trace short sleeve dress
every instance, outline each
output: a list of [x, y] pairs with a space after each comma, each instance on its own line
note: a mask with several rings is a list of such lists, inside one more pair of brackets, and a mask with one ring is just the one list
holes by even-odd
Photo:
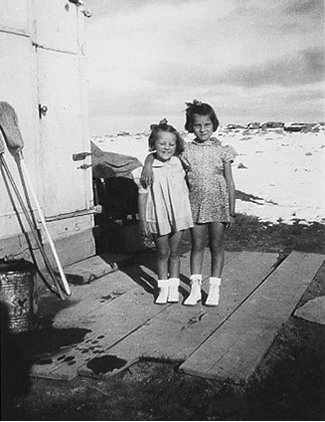
[[132, 172], [133, 177], [139, 188], [139, 193], [148, 193], [146, 209], [146, 219], [151, 232], [160, 236], [193, 227], [193, 222], [189, 198], [189, 194], [185, 178], [185, 172], [179, 158], [173, 156], [169, 161], [164, 162], [154, 159], [152, 168], [154, 179], [150, 188], [144, 189], [140, 183], [141, 167]]
[[233, 147], [228, 145], [223, 146], [217, 138], [213, 138], [202, 143], [194, 141], [185, 144], [185, 149], [181, 157], [189, 168], [187, 175], [190, 202], [192, 211], [193, 223], [224, 222], [230, 222], [229, 207], [229, 195], [224, 174], [224, 164], [228, 162], [233, 162], [237, 154]]

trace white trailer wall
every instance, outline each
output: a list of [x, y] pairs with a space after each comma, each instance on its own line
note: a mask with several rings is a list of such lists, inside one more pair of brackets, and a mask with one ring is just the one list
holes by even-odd
[[[66, 264], [80, 260], [95, 254], [95, 249], [92, 231], [93, 225], [93, 215], [89, 211], [93, 204], [91, 169], [77, 169], [83, 162], [73, 162], [72, 153], [89, 150], [88, 119], [84, 51], [84, 16], [80, 7], [65, 0], [0, 0], [0, 100], [9, 102], [17, 112], [24, 143], [23, 151], [27, 167], [48, 225], [49, 230], [56, 244], [61, 261]], [[29, 258], [29, 251], [23, 234], [3, 180], [0, 175], [0, 257], [22, 257]], [[20, 180], [16, 165], [7, 148], [3, 155], [22, 193]], [[46, 106], [47, 112], [39, 115], [39, 107]], [[21, 211], [25, 229], [30, 231]], [[42, 227], [39, 223], [39, 228], [46, 244]]]

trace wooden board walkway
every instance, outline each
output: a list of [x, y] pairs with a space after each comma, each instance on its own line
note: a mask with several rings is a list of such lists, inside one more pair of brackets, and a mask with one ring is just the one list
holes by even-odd
[[[272, 267], [276, 261], [276, 254], [271, 254], [255, 252], [243, 252], [230, 257], [225, 263], [220, 303], [218, 307], [207, 307], [201, 304], [194, 307], [187, 307], [180, 304], [174, 305], [167, 308], [150, 320], [143, 326], [110, 349], [110, 353], [116, 354], [127, 360], [133, 359], [137, 356], [144, 356], [148, 358], [163, 359], [173, 361], [184, 361], [230, 316], [251, 293], [261, 281], [272, 271]], [[208, 287], [207, 280], [203, 284], [203, 290], [207, 292]]]
[[288, 319], [303, 294], [324, 261], [324, 255], [293, 252], [247, 299], [218, 330], [213, 333], [195, 353], [181, 365], [180, 369], [185, 373], [225, 381], [229, 380], [237, 384], [245, 383], [254, 372], [270, 347], [283, 323]]
[[88, 328], [92, 331], [85, 336], [84, 341], [67, 350], [56, 354], [48, 364], [34, 365], [32, 371], [32, 375], [46, 378], [65, 379], [73, 379], [77, 374], [77, 369], [88, 361], [99, 354], [101, 355], [109, 348], [142, 325], [150, 318], [161, 311], [163, 307], [152, 306], [153, 301], [152, 296], [144, 293], [142, 287], [136, 286], [122, 295], [113, 300], [96, 307], [91, 311], [87, 306], [85, 315], [80, 316], [80, 309], [75, 309], [80, 317], [78, 324], [76, 320], [69, 322], [67, 319], [64, 326], [60, 316], [60, 329], [72, 326], [82, 328]]
[[[261, 307], [280, 300], [275, 293], [281, 295], [281, 305], [274, 304], [274, 311], [279, 313], [278, 306], [286, 308], [279, 325], [292, 310], [292, 301], [284, 298], [291, 294], [291, 287], [280, 294], [279, 286], [271, 297], [263, 285], [278, 285], [278, 282], [272, 281], [275, 273], [283, 280], [282, 284], [294, 277], [296, 281], [293, 285], [298, 301], [312, 279], [311, 274], [319, 268], [322, 255], [315, 255], [309, 266], [308, 254], [295, 253], [290, 255], [272, 275], [277, 258], [277, 254], [252, 252], [227, 252], [225, 262], [220, 305], [214, 309], [204, 306], [207, 289], [207, 277], [210, 271], [210, 259], [207, 253], [204, 267], [203, 296], [203, 304], [193, 307], [186, 307], [181, 304], [168, 304], [160, 306], [154, 304], [153, 289], [156, 277], [153, 271], [153, 255], [148, 255], [146, 260], [123, 270], [108, 274], [86, 285], [72, 287], [72, 295], [65, 307], [58, 312], [54, 319], [54, 329], [75, 328], [90, 329], [81, 342], [61, 350], [48, 360], [34, 365], [32, 369], [32, 375], [39, 377], [70, 380], [79, 374], [89, 373], [88, 363], [93, 359], [115, 355], [129, 364], [142, 357], [180, 362], [184, 362], [181, 367], [184, 372], [210, 378], [219, 378], [211, 369], [214, 365], [216, 349], [213, 339], [220, 333], [224, 333], [225, 327], [234, 325], [226, 335], [235, 329], [249, 332], [254, 342], [254, 333], [260, 336], [259, 323], [255, 329], [248, 330], [244, 311], [249, 303], [255, 304], [261, 300]], [[182, 257], [181, 292], [184, 299], [189, 291], [189, 252]], [[206, 361], [213, 361], [208, 370], [203, 366], [197, 365], [195, 359], [199, 359], [201, 349], [206, 357]], [[306, 261], [303, 265], [305, 272], [296, 277], [292, 262]], [[251, 319], [259, 315], [260, 309], [256, 304]], [[279, 327], [275, 323], [273, 333], [274, 338]], [[237, 314], [242, 316], [234, 320]], [[263, 325], [262, 332], [264, 336], [265, 329]], [[238, 353], [235, 347], [230, 349]], [[261, 296], [256, 294], [261, 291]], [[259, 357], [255, 355], [257, 362]]]
[[[91, 330], [81, 343], [67, 349], [66, 348], [54, 355], [50, 359], [42, 360], [32, 368], [32, 376], [54, 379], [71, 379], [77, 376], [77, 368], [85, 366], [91, 357], [104, 355], [108, 350], [125, 337], [140, 327], [170, 304], [163, 306], [154, 305], [153, 287], [155, 280], [155, 274], [149, 267], [152, 256], [149, 256], [148, 266], [134, 265], [128, 269], [128, 274], [120, 271], [105, 276], [86, 285], [76, 287], [72, 285], [72, 296], [67, 301], [68, 306], [58, 312], [52, 326], [57, 329], [72, 328], [87, 328]], [[189, 263], [189, 254], [185, 254], [183, 266], [186, 270]], [[233, 260], [237, 253], [226, 255], [226, 262]], [[210, 265], [209, 258], [205, 264]]]

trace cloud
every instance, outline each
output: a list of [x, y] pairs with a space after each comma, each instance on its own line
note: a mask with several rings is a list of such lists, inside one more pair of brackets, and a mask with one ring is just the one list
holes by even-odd
[[264, 85], [277, 85], [284, 86], [309, 84], [315, 82], [319, 82], [325, 80], [324, 47], [308, 49], [257, 65], [249, 66], [234, 66], [224, 70], [204, 65], [195, 65], [189, 66], [180, 61], [169, 62], [163, 63], [155, 73], [149, 71], [143, 70], [143, 74], [151, 83], [170, 88], [177, 86], [206, 87], [220, 85], [218, 84], [238, 85], [246, 87], [256, 87]]
[[309, 83], [324, 81], [325, 77], [324, 52], [324, 48], [313, 48], [311, 49], [302, 51], [295, 54], [280, 58], [278, 60], [272, 61], [256, 66], [237, 68], [232, 69], [219, 80], [224, 82], [242, 85], [242, 86], [249, 87], [264, 85], [276, 85], [285, 86], [311, 84]]
[[[283, 55], [291, 55], [299, 51], [318, 47], [321, 41], [321, 29], [310, 25], [306, 28], [304, 24], [287, 18], [287, 13], [282, 12], [279, 0], [270, 2], [252, 1], [221, 1], [199, 1], [168, 3], [154, 2], [141, 9], [116, 17], [99, 19], [91, 28], [89, 43], [90, 67], [96, 76], [92, 83], [101, 83], [101, 78], [110, 75], [113, 85], [121, 74], [123, 80], [131, 78], [133, 84], [149, 71], [158, 80], [162, 67], [169, 73], [167, 66], [176, 71], [175, 80], [179, 67], [195, 69], [186, 71], [191, 75], [198, 73], [194, 70], [203, 67], [208, 67], [218, 73], [222, 69], [228, 71], [232, 67], [265, 65], [265, 61], [279, 61]], [[293, 4], [285, 2], [287, 8]], [[208, 69], [204, 74], [211, 73]]]
[[285, 15], [292, 16], [301, 16], [305, 18], [308, 16], [313, 19], [320, 20], [324, 17], [324, 0], [305, 0], [293, 1], [291, 0], [289, 1], [282, 2], [283, 11]]
[[[259, 94], [272, 98], [272, 92], [285, 89], [288, 99], [290, 91], [298, 92], [306, 105], [309, 99], [318, 108], [320, 103], [310, 96], [310, 86], [318, 84], [324, 80], [323, 3], [317, 0], [244, 0], [136, 0], [88, 0], [89, 8], [93, 2], [99, 12], [94, 19], [87, 21], [88, 31], [88, 57], [90, 100], [90, 111], [92, 116], [137, 116], [172, 115], [181, 118], [184, 102], [197, 97], [214, 101], [221, 106], [221, 112], [231, 113], [231, 103], [235, 102], [245, 117], [254, 113], [269, 113], [270, 109], [277, 113], [276, 107], [271, 106], [266, 98], [263, 102]], [[288, 113], [295, 109], [301, 114], [301, 104], [286, 103], [284, 97], [276, 104]], [[260, 108], [256, 107], [252, 95], [258, 96]]]
[[[131, 12], [137, 11], [141, 11], [149, 5], [149, 6], [153, 4], [153, 1], [149, 0], [86, 0], [86, 6], [90, 8], [93, 14], [94, 19], [99, 19], [103, 17], [114, 17], [127, 14]], [[164, 4], [174, 4], [189, 3], [189, 0], [154, 0], [155, 5]]]

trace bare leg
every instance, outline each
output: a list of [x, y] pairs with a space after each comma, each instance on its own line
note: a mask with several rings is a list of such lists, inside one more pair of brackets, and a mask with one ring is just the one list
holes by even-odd
[[154, 235], [154, 239], [156, 247], [156, 253], [157, 271], [158, 279], [161, 280], [167, 280], [168, 278], [168, 261], [170, 252], [169, 243], [169, 235], [161, 236]]
[[183, 231], [178, 231], [178, 232], [171, 234], [169, 237], [170, 252], [169, 259], [169, 277], [172, 278], [179, 278], [180, 268], [180, 245], [183, 235]]
[[169, 260], [169, 277], [168, 281], [169, 283], [168, 290], [168, 294], [167, 301], [173, 303], [177, 303], [179, 300], [179, 287], [180, 279], [179, 281], [180, 265], [180, 245], [183, 234], [183, 230], [170, 235], [169, 238], [170, 253]]
[[191, 275], [190, 279], [191, 283], [191, 289], [190, 294], [184, 302], [184, 305], [189, 306], [193, 306], [197, 304], [201, 299], [201, 290], [202, 272], [204, 253], [206, 242], [206, 237], [208, 228], [207, 224], [196, 224], [191, 230], [192, 245], [191, 252], [190, 262], [191, 270]]
[[204, 255], [204, 251], [206, 242], [207, 228], [208, 228], [207, 224], [196, 224], [192, 229], [191, 227], [191, 234], [192, 244], [190, 260], [191, 274], [201, 274], [202, 272], [203, 261]]
[[221, 278], [224, 262], [224, 227], [224, 223], [214, 222], [209, 224], [209, 241], [211, 256], [211, 276]]

